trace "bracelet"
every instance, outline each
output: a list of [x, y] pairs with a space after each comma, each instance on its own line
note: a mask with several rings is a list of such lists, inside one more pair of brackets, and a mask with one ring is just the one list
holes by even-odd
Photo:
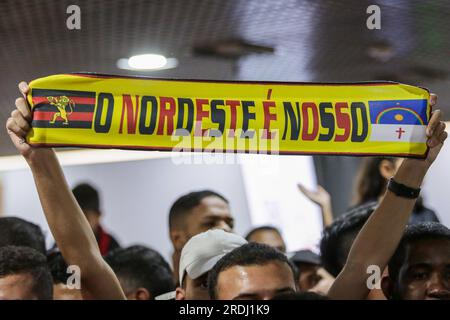
[[388, 184], [388, 190], [392, 192], [396, 195], [400, 197], [402, 197], [410, 199], [415, 199], [419, 196], [421, 189], [422, 188], [412, 188], [405, 185], [397, 182], [392, 178], [390, 178]]

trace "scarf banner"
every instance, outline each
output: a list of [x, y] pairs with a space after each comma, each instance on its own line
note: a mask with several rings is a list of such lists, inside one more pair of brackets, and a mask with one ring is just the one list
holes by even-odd
[[428, 90], [422, 88], [391, 82], [339, 84], [263, 82], [241, 82], [156, 79], [139, 77], [126, 77], [81, 73], [49, 76], [32, 81], [27, 99], [33, 111], [32, 129], [27, 139], [30, 144], [40, 146], [54, 146], [186, 151], [239, 152], [271, 154], [317, 154], [422, 157], [427, 153], [425, 129], [431, 115]]

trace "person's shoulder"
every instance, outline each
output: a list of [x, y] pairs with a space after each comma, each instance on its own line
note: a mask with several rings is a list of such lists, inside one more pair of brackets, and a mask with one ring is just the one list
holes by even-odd
[[374, 200], [370, 200], [361, 204], [356, 205], [352, 206], [345, 211], [343, 215], [348, 216], [359, 214], [362, 212], [369, 211], [373, 211], [378, 207], [379, 203], [375, 198]]
[[413, 222], [417, 222], [415, 223], [424, 222], [440, 222], [440, 221], [437, 215], [434, 210], [431, 209], [424, 206], [423, 206], [418, 210], [414, 210], [411, 216], [412, 223]]
[[118, 248], [122, 247], [121, 246], [117, 239], [113, 236], [110, 234], [109, 234], [111, 242], [110, 243], [110, 248], [108, 249], [112, 250]]

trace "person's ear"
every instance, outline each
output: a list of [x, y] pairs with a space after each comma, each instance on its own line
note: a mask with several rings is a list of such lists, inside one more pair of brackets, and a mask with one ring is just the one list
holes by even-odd
[[138, 288], [135, 293], [136, 300], [153, 300], [153, 298], [151, 294], [147, 289], [143, 288]]
[[381, 283], [381, 288], [383, 292], [383, 293], [388, 300], [392, 300], [393, 298], [393, 296], [394, 284], [392, 280], [389, 276], [386, 276], [382, 278]]
[[139, 288], [138, 288], [134, 291], [126, 295], [127, 299], [128, 300], [152, 300], [153, 298], [151, 294], [147, 289], [141, 287]]
[[395, 169], [395, 165], [391, 162], [388, 160], [382, 160], [379, 166], [379, 170], [381, 175], [382, 176], [386, 179], [388, 179], [394, 176], [396, 170]]
[[177, 287], [176, 289], [176, 293], [175, 300], [186, 300], [186, 293], [184, 289], [180, 287]]
[[187, 241], [187, 238], [185, 232], [179, 229], [174, 229], [170, 230], [170, 238], [175, 250], [177, 251], [181, 251]]

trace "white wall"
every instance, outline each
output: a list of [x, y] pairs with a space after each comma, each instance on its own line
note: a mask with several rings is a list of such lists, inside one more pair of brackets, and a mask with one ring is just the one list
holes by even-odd
[[[448, 227], [450, 227], [450, 145], [448, 140], [440, 152], [440, 153], [438, 158], [429, 171], [425, 180], [423, 189], [423, 193], [425, 201], [425, 205], [431, 209], [435, 210], [441, 221], [444, 224]], [[450, 127], [448, 123], [446, 127]]]
[[[221, 193], [230, 200], [232, 212], [236, 220], [236, 232], [242, 234], [250, 229], [250, 221], [244, 188], [240, 170], [238, 164], [230, 165], [175, 165], [170, 158], [151, 160], [66, 167], [64, 171], [70, 186], [83, 182], [93, 183], [100, 191], [101, 198], [104, 215], [104, 226], [124, 245], [139, 243], [150, 246], [158, 250], [170, 261], [171, 246], [168, 234], [168, 211], [173, 201], [181, 195], [192, 190], [211, 189]], [[29, 170], [19, 170], [2, 173], [2, 177], [4, 189], [4, 210], [7, 215], [14, 215], [23, 217], [40, 225], [50, 234], [42, 212], [31, 174]]]
[[318, 251], [317, 245], [320, 240], [323, 223], [319, 207], [306, 198], [298, 189], [297, 184], [300, 183], [312, 190], [316, 189], [317, 184], [312, 156], [287, 156], [275, 157], [271, 155], [259, 155], [258, 157], [244, 158], [242, 164], [243, 174], [252, 223], [256, 225], [274, 225], [282, 232], [288, 251], [294, 251], [302, 249], [307, 249]]

